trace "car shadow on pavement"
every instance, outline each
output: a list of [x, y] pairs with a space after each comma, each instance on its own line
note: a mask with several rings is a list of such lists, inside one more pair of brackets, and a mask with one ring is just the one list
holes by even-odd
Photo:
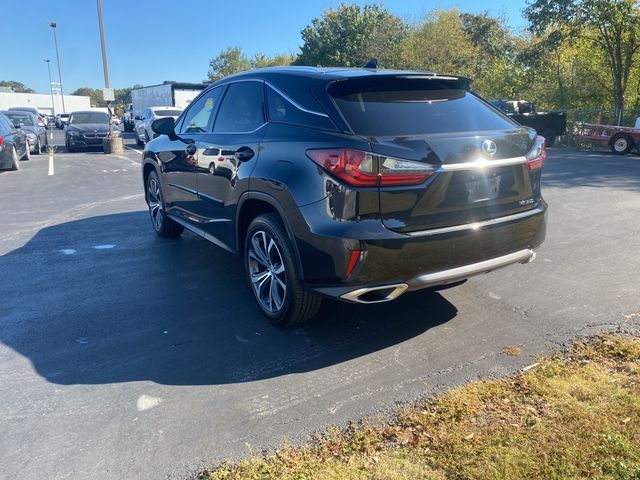
[[56, 384], [98, 384], [148, 380], [167, 385], [200, 385], [238, 383], [315, 370], [363, 356], [409, 340], [455, 317], [457, 309], [438, 293], [426, 291], [407, 294], [390, 303], [364, 306], [326, 302], [316, 319], [300, 327], [285, 329], [271, 326], [259, 312], [245, 283], [240, 259], [189, 233], [172, 240], [158, 239], [152, 231], [146, 211], [87, 218], [44, 228], [22, 247], [0, 257], [0, 282], [3, 286], [3, 301], [0, 305], [0, 341], [31, 361], [39, 375]]
[[634, 154], [624, 155], [615, 155], [606, 151], [581, 151], [567, 148], [549, 149], [549, 160], [544, 164], [542, 181], [543, 189], [547, 186], [564, 188], [585, 187], [614, 188], [635, 191], [640, 190], [640, 157]]

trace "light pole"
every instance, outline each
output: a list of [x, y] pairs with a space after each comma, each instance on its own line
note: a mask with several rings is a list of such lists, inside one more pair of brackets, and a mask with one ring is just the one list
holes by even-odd
[[[104, 76], [105, 89], [110, 88], [108, 72], [108, 66], [104, 34], [102, 13], [101, 0], [97, 0], [97, 6], [99, 26], [101, 45], [102, 56]], [[110, 135], [112, 134], [112, 115], [111, 100], [107, 100], [107, 105], [109, 117]]]
[[63, 87], [61, 73], [61, 68], [58, 47], [57, 42], [56, 29], [57, 25], [55, 21], [50, 21], [49, 24], [53, 31], [54, 41], [56, 53], [58, 73], [59, 75], [60, 90], [62, 99], [62, 113], [66, 113], [65, 109], [64, 98]]
[[50, 59], [44, 59], [44, 60], [47, 64], [49, 79], [49, 83], [51, 96], [52, 102], [52, 112], [55, 117], [55, 113], [56, 115], [55, 108], [54, 97], [53, 92], [51, 75], [50, 66]]

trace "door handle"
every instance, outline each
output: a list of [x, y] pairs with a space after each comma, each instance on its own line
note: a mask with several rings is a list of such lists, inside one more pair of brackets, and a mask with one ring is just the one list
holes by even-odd
[[241, 162], [247, 161], [251, 159], [254, 155], [255, 153], [250, 147], [244, 146], [235, 151], [235, 158]]
[[192, 156], [196, 154], [197, 150], [195, 143], [190, 143], [192, 144], [188, 144], [185, 150], [187, 154]]

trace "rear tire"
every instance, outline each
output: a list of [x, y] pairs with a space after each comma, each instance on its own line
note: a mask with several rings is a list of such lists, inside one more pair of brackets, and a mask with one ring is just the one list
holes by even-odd
[[613, 153], [619, 155], [623, 155], [629, 153], [633, 147], [633, 141], [629, 135], [623, 134], [616, 134], [611, 140], [611, 149]]
[[158, 175], [155, 171], [152, 171], [147, 178], [146, 191], [146, 199], [148, 206], [152, 224], [157, 235], [163, 238], [170, 238], [179, 236], [185, 228], [167, 216], [162, 192]]
[[34, 154], [38, 155], [40, 154], [42, 150], [41, 143], [39, 138], [38, 136], [36, 147], [34, 150]]
[[144, 142], [141, 141], [138, 135], [137, 130], [135, 131], [136, 143], [139, 146], [144, 146]]
[[256, 217], [249, 226], [245, 239], [244, 258], [247, 280], [255, 301], [260, 309], [273, 325], [288, 326], [302, 323], [309, 320], [317, 313], [322, 301], [321, 297], [303, 288], [300, 282], [301, 277], [294, 253], [293, 245], [279, 216], [273, 212]]
[[550, 129], [547, 129], [542, 132], [542, 136], [546, 139], [546, 146], [549, 147], [553, 147], [556, 141], [556, 135], [554, 131]]

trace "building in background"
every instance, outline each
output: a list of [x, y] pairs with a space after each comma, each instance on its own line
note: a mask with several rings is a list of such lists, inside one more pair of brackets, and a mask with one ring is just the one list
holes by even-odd
[[[52, 105], [52, 98], [51, 94], [20, 93], [0, 91], [0, 110], [5, 110], [12, 107], [36, 107], [40, 112], [48, 114], [57, 114], [62, 113], [62, 103], [60, 95], [54, 95], [53, 99], [54, 105]], [[90, 109], [91, 105], [89, 96], [64, 95], [65, 112], [68, 113], [79, 110], [86, 110]]]

